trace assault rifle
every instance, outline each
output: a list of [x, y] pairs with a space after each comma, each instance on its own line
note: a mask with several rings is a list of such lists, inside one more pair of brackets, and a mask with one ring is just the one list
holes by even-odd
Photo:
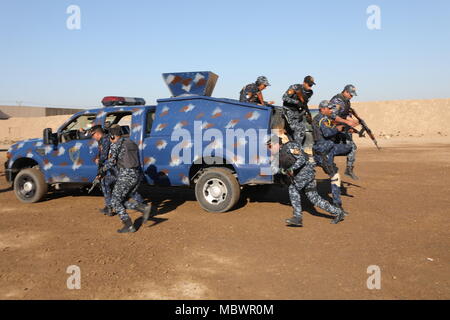
[[100, 176], [96, 176], [96, 177], [92, 183], [92, 184], [89, 190], [88, 189], [88, 194], [90, 194], [96, 186], [100, 184], [102, 177]]
[[95, 187], [100, 184], [101, 181], [105, 175], [105, 173], [101, 170], [102, 166], [99, 166], [97, 173], [97, 175], [93, 182], [89, 190], [88, 189], [88, 194], [92, 192]]
[[379, 147], [376, 139], [370, 128], [368, 127], [366, 123], [363, 119], [359, 117], [353, 108], [350, 108], [350, 112], [359, 122], [362, 127], [363, 128], [359, 131], [357, 131], [359, 137], [365, 137], [365, 132], [367, 132], [367, 133], [376, 146], [378, 150], [382, 149]]

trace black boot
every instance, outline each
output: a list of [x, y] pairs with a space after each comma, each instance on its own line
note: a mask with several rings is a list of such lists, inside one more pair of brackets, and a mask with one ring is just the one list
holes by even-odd
[[342, 221], [344, 220], [344, 211], [341, 211], [341, 212], [337, 214], [333, 220], [332, 219], [331, 224], [337, 224]]
[[118, 233], [131, 233], [136, 232], [136, 228], [135, 230], [132, 220], [129, 218], [123, 222], [124, 225], [122, 229], [117, 230]]
[[303, 227], [302, 218], [297, 217], [293, 216], [292, 218], [286, 220], [287, 225], [290, 226]]
[[146, 205], [142, 203], [138, 203], [140, 204], [137, 204], [135, 208], [136, 208], [136, 210], [144, 214], [144, 215], [149, 214], [151, 210], [151, 206], [150, 205]]
[[147, 222], [151, 215], [152, 207], [150, 204], [145, 206], [144, 207], [143, 211], [140, 211], [143, 213], [142, 224], [145, 224]]
[[98, 210], [105, 215], [109, 216], [113, 216], [114, 215], [113, 212], [112, 208], [108, 206], [103, 207], [105, 208]]
[[354, 180], [359, 180], [359, 179], [355, 174], [353, 171], [354, 166], [349, 166], [346, 168], [345, 175], [346, 175], [350, 177]]
[[344, 216], [348, 216], [350, 214], [344, 210], [342, 206], [342, 204], [334, 204], [335, 206], [339, 208], [342, 212]]

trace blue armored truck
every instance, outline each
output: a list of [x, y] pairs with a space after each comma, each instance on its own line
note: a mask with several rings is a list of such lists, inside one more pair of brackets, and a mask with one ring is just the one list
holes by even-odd
[[[195, 188], [195, 195], [202, 208], [211, 212], [224, 212], [230, 210], [239, 200], [241, 187], [247, 185], [271, 184], [277, 182], [270, 168], [270, 155], [265, 144], [273, 123], [275, 108], [240, 102], [236, 100], [211, 97], [218, 76], [211, 72], [163, 73], [163, 78], [172, 93], [172, 97], [157, 100], [157, 105], [147, 107], [144, 100], [119, 97], [107, 97], [102, 101], [105, 107], [76, 113], [54, 132], [50, 129], [45, 129], [42, 138], [17, 142], [9, 148], [5, 165], [7, 181], [11, 184], [18, 199], [26, 204], [41, 201], [49, 190], [78, 186], [82, 187], [91, 184], [97, 173], [96, 159], [98, 152], [98, 145], [86, 132], [91, 126], [99, 124], [105, 127], [115, 124], [121, 125], [123, 133], [139, 145], [142, 168], [146, 184], [161, 186], [182, 186]], [[311, 144], [311, 138], [309, 133], [305, 144]]]

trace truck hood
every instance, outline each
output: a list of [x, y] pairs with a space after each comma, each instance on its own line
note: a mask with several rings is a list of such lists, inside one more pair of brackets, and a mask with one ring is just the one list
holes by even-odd
[[43, 148], [44, 144], [43, 139], [29, 139], [25, 140], [19, 141], [13, 144], [8, 150], [10, 154], [12, 160], [16, 159], [20, 157], [25, 157], [32, 158], [35, 153], [37, 148]]
[[14, 156], [16, 154], [30, 151], [31, 150], [35, 150], [36, 147], [42, 147], [43, 145], [43, 140], [42, 138], [39, 138], [35, 139], [30, 139], [19, 141], [13, 144], [8, 150], [9, 153]]

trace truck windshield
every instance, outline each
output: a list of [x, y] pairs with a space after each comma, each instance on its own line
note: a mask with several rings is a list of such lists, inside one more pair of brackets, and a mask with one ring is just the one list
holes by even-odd
[[86, 115], [82, 115], [72, 120], [66, 127], [61, 130], [61, 142], [67, 142], [73, 140], [81, 139], [85, 139], [89, 137], [87, 131], [92, 127], [93, 123], [96, 118], [96, 114], [90, 114]]

